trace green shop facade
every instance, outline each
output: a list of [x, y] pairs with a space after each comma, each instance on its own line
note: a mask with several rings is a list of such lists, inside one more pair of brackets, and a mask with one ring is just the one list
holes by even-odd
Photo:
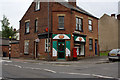
[[77, 56], [85, 56], [85, 49], [86, 39], [86, 35], [82, 35], [75, 33], [71, 34], [52, 34], [52, 56], [51, 54], [52, 58], [59, 59], [66, 59], [66, 60], [70, 58], [71, 60], [73, 58], [74, 54], [73, 49], [76, 49], [76, 52]]

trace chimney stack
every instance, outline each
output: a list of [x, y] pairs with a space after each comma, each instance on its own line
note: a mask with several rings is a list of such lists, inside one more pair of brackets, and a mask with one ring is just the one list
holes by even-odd
[[120, 20], [120, 14], [118, 14], [117, 17], [118, 20]]
[[68, 3], [74, 6], [75, 8], [76, 6], [76, 0], [68, 0]]
[[111, 17], [115, 18], [115, 14], [111, 14]]

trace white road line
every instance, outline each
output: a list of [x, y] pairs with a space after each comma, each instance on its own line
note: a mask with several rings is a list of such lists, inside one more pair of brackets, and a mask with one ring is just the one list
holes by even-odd
[[114, 77], [104, 76], [100, 75], [92, 74], [92, 76], [101, 78], [105, 78], [114, 79]]
[[0, 60], [0, 62], [11, 62], [13, 61], [4, 60]]
[[22, 67], [28, 69], [39, 70], [43, 70], [41, 68], [37, 68], [27, 67]]
[[0, 77], [0, 80], [3, 78], [1, 77]]
[[12, 65], [19, 68], [22, 68], [22, 66], [16, 65]]
[[58, 72], [61, 73], [74, 75], [81, 75], [90, 76], [102, 78], [112, 79], [116, 79], [113, 77], [105, 76], [101, 75], [91, 74], [80, 73], [76, 73], [64, 72]]
[[51, 70], [47, 69], [43, 69], [48, 72], [56, 73], [56, 71]]
[[70, 74], [79, 75], [83, 75], [90, 76], [91, 74], [79, 73], [75, 73], [63, 72], [59, 72], [61, 73]]

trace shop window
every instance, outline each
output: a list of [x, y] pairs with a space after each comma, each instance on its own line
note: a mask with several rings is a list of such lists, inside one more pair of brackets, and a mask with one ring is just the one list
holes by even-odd
[[93, 50], [93, 39], [89, 39], [89, 50]]
[[45, 52], [50, 52], [50, 38], [48, 43], [48, 39], [46, 39], [45, 38]]
[[29, 32], [29, 24], [31, 23], [27, 22], [25, 24], [25, 34], [28, 34]]
[[93, 31], [92, 22], [92, 20], [88, 20], [89, 25], [88, 23], [89, 31]]
[[59, 16], [59, 24], [58, 25], [59, 29], [64, 29], [64, 16]]
[[38, 20], [36, 18], [35, 23], [35, 32], [39, 31], [38, 30]]
[[83, 19], [81, 18], [76, 17], [76, 30], [81, 31], [83, 31]]
[[25, 40], [24, 43], [24, 54], [29, 54], [29, 40]]
[[38, 10], [40, 10], [40, 1], [37, 1], [36, 4], [35, 8], [36, 12]]

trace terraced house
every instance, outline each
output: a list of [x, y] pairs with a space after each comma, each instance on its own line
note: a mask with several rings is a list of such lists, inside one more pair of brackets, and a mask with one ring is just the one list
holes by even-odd
[[[91, 14], [77, 6], [76, 3], [77, 2], [71, 2], [71, 0], [68, 0], [68, 2], [48, 2], [42, 2], [38, 1], [36, 2], [32, 2], [32, 3], [27, 11], [20, 21], [20, 53], [21, 57], [29, 58], [33, 58], [46, 59], [49, 52], [50, 58], [50, 59], [55, 60], [63, 59], [68, 60], [68, 58], [72, 60], [75, 56], [78, 58], [82, 57], [86, 57], [99, 55], [98, 36], [98, 18], [97, 18]], [[49, 17], [48, 15], [49, 12]]]

